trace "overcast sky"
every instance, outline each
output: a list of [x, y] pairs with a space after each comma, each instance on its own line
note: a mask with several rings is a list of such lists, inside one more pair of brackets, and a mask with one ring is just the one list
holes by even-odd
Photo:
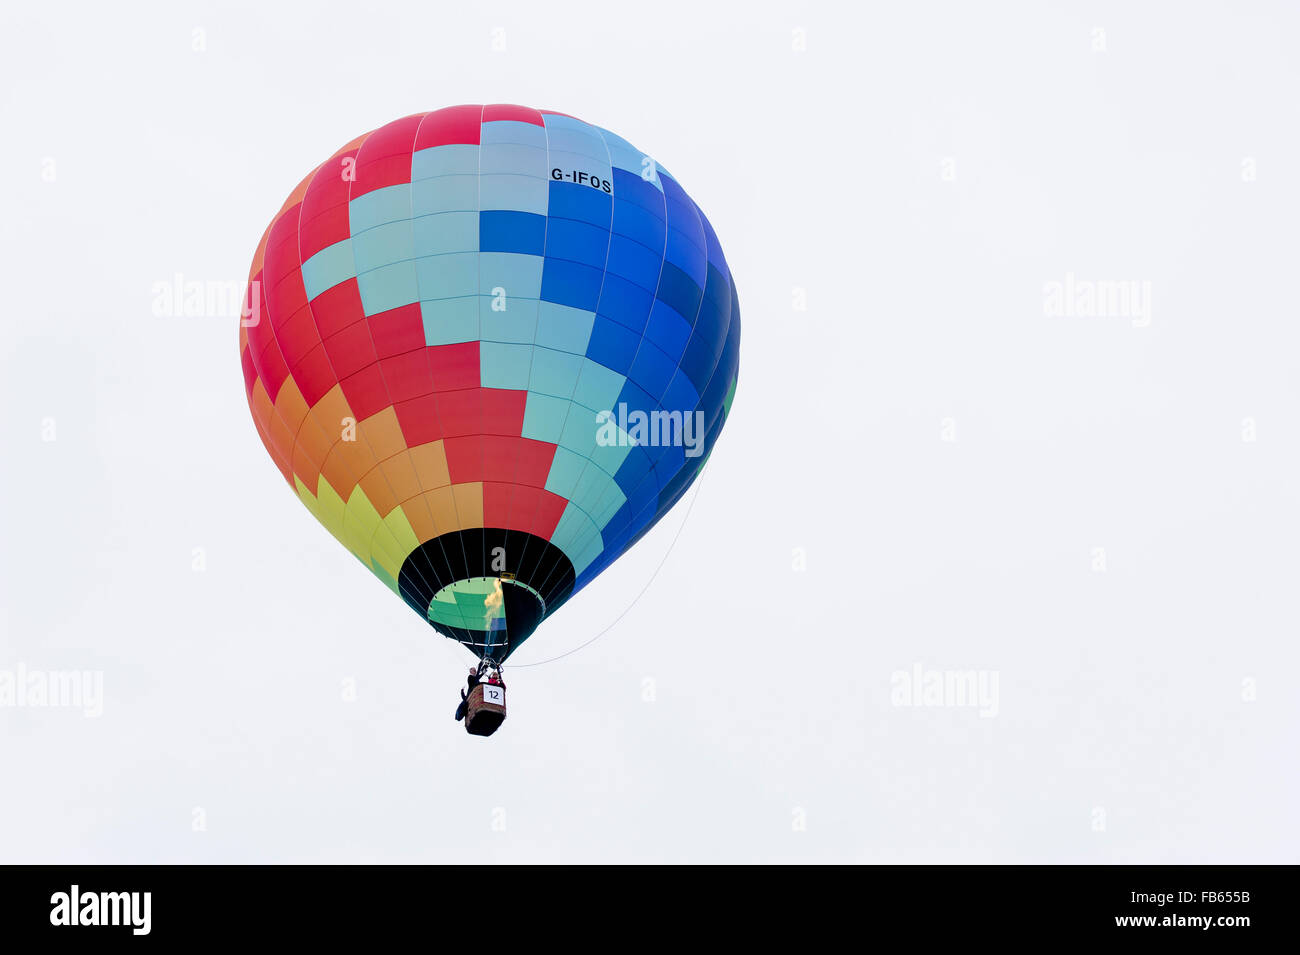
[[[0, 350], [0, 682], [77, 670], [103, 685], [95, 706], [0, 705], [0, 862], [494, 861], [1296, 862], [1300, 439], [1295, 263], [1300, 260], [1297, 11], [1286, 3], [660, 3], [639, 6], [565, 4], [6, 4], [0, 18], [4, 311]], [[469, 738], [452, 718], [467, 653], [435, 633], [328, 535], [289, 491], [257, 438], [244, 397], [235, 317], [219, 293], [243, 281], [262, 230], [301, 177], [351, 138], [402, 115], [465, 102], [513, 102], [570, 113], [614, 131], [662, 161], [712, 220], [736, 280], [743, 317], [740, 382], [732, 416], [700, 481], [648, 537], [544, 625], [508, 666], [510, 718], [493, 739]], [[160, 302], [159, 284], [202, 283], [214, 300], [192, 314]]]

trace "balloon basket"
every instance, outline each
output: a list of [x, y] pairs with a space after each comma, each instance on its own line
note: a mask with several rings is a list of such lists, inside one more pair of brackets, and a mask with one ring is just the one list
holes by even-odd
[[505, 689], [504, 684], [480, 683], [473, 688], [468, 695], [465, 722], [466, 731], [471, 735], [482, 736], [491, 736], [500, 726], [506, 718]]

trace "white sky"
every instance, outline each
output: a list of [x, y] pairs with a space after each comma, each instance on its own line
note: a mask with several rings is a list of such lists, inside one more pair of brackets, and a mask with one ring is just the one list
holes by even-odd
[[[16, 669], [101, 671], [104, 713], [0, 706], [0, 862], [483, 861], [1297, 862], [1297, 489], [1300, 437], [1295, 271], [1300, 251], [1295, 7], [1281, 4], [660, 3], [630, 7], [573, 1], [562, 4], [186, 4], [7, 4], [0, 15], [1, 249], [7, 301], [0, 345], [0, 674]], [[545, 624], [513, 662], [541, 661], [611, 631], [559, 663], [508, 670], [511, 717], [494, 739], [470, 739], [452, 719], [465, 654], [432, 631], [340, 547], [293, 498], [258, 441], [245, 404], [233, 318], [154, 315], [155, 282], [243, 280], [259, 234], [299, 178], [351, 137], [401, 115], [457, 103], [496, 101], [562, 110], [615, 131], [661, 160], [711, 218], [737, 280], [744, 323], [740, 386], [732, 418], [699, 485], [637, 548]], [[891, 705], [891, 675], [915, 668], [997, 672], [997, 710]], [[1069, 277], [1149, 287], [1149, 318], [1046, 315], [1044, 285]]]

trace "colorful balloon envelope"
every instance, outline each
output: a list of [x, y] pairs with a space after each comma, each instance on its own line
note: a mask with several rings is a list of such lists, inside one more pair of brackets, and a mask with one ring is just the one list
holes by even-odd
[[699, 473], [727, 418], [737, 383], [740, 324], [736, 290], [714, 231], [701, 211], [663, 167], [619, 137], [568, 115], [511, 105], [457, 106], [399, 119], [346, 145], [300, 182], [266, 230], [253, 261], [239, 340], [245, 386], [256, 429], [282, 475], [319, 522], [434, 628], [498, 665], [555, 611], [644, 535], [679, 499]]

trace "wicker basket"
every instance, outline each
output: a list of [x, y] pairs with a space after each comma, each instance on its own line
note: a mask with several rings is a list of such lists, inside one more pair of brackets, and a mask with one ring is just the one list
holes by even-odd
[[480, 683], [473, 688], [468, 695], [465, 722], [466, 731], [472, 735], [488, 736], [493, 734], [505, 719], [506, 715], [505, 696], [505, 687], [501, 684]]

